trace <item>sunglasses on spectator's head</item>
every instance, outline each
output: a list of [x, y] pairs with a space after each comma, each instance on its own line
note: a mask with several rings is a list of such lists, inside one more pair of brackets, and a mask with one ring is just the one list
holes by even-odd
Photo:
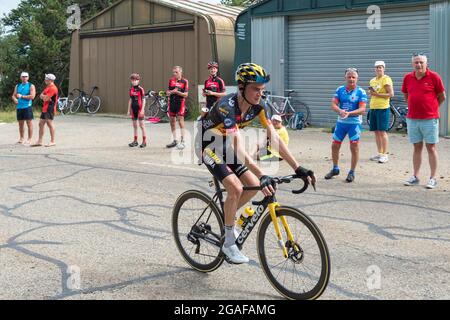
[[355, 72], [358, 76], [359, 74], [359, 72], [357, 68], [347, 68], [345, 71], [345, 75], [349, 72]]
[[412, 54], [413, 57], [422, 56], [426, 56], [424, 52], [416, 52]]

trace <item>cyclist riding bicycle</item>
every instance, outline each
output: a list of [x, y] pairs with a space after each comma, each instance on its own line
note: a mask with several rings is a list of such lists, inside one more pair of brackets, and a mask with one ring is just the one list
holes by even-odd
[[315, 186], [316, 179], [313, 172], [300, 166], [279, 136], [268, 118], [264, 107], [261, 103], [261, 98], [265, 89], [265, 84], [270, 81], [270, 77], [262, 67], [253, 63], [245, 63], [238, 66], [235, 77], [238, 84], [238, 93], [230, 94], [220, 99], [211, 109], [209, 113], [199, 120], [202, 128], [197, 138], [202, 140], [197, 140], [196, 147], [200, 149], [202, 161], [211, 173], [215, 177], [224, 185], [227, 195], [224, 205], [225, 223], [225, 240], [221, 250], [231, 262], [237, 264], [250, 262], [248, 258], [242, 254], [236, 244], [235, 225], [235, 218], [237, 211], [255, 196], [258, 191], [243, 191], [243, 186], [250, 187], [262, 187], [262, 192], [266, 197], [274, 193], [272, 178], [264, 174], [256, 164], [250, 155], [245, 151], [243, 139], [238, 129], [248, 126], [257, 116], [267, 131], [268, 137], [272, 145], [279, 146], [279, 154], [295, 171], [297, 175], [306, 179]]

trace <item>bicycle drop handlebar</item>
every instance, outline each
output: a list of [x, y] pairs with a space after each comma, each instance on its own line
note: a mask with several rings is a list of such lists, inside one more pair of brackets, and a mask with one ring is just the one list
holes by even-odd
[[[292, 190], [293, 195], [294, 194], [300, 194], [304, 192], [308, 189], [310, 183], [307, 177], [301, 177], [297, 175], [287, 175], [289, 176], [277, 177], [273, 177], [272, 180], [275, 184], [275, 185], [279, 185], [285, 183], [290, 183], [295, 180], [299, 179], [303, 181], [303, 187], [297, 190]], [[243, 190], [246, 191], [259, 191], [263, 189], [259, 186], [257, 187], [244, 187]], [[264, 202], [265, 198], [261, 201], [253, 201], [252, 204], [255, 205], [260, 205]]]

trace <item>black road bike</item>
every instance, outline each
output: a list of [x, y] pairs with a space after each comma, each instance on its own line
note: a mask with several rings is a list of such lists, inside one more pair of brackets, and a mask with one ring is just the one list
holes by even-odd
[[[236, 245], [241, 249], [260, 219], [257, 237], [257, 248], [259, 260], [265, 275], [270, 283], [280, 294], [289, 299], [318, 299], [326, 289], [330, 275], [330, 257], [324, 237], [315, 223], [307, 215], [297, 208], [282, 206], [278, 203], [274, 194], [265, 198], [261, 201], [253, 201], [252, 204], [257, 207], [254, 214], [245, 221], [239, 236], [236, 241]], [[180, 195], [175, 204], [172, 215], [172, 229], [177, 247], [186, 262], [193, 268], [201, 272], [211, 272], [219, 268], [226, 258], [221, 249], [224, 239], [224, 204], [223, 195], [226, 190], [221, 188], [218, 180], [214, 178], [209, 184], [215, 187], [215, 193], [212, 198], [203, 192], [196, 190], [189, 190]], [[291, 182], [296, 179], [302, 179], [304, 183], [303, 189], [291, 191], [295, 194], [303, 193], [308, 187], [308, 181], [295, 175], [274, 178], [274, 186]], [[261, 187], [244, 187], [244, 190], [261, 190]]]
[[100, 97], [96, 96], [93, 96], [94, 91], [98, 89], [98, 87], [94, 86], [91, 91], [89, 95], [85, 91], [78, 89], [74, 89], [70, 94], [71, 96], [75, 92], [79, 92], [79, 96], [75, 98], [70, 106], [70, 113], [74, 113], [78, 112], [80, 107], [83, 106], [87, 112], [91, 114], [95, 114], [99, 109], [101, 105], [101, 101]]

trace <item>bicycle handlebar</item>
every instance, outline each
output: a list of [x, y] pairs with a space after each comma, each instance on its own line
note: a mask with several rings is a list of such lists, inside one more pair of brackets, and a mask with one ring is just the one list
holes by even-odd
[[[297, 190], [292, 190], [293, 195], [294, 194], [300, 194], [304, 192], [308, 189], [310, 183], [307, 177], [301, 177], [295, 174], [294, 175], [290, 175], [282, 177], [273, 177], [272, 180], [276, 185], [279, 185], [285, 183], [290, 183], [295, 180], [299, 179], [303, 181], [303, 187]], [[259, 187], [244, 187], [243, 190], [246, 191], [258, 191], [262, 190], [261, 186], [257, 186]], [[253, 201], [252, 204], [255, 205], [260, 205], [263, 203], [264, 199], [261, 201]], [[314, 188], [315, 190], [315, 186], [313, 186]]]

